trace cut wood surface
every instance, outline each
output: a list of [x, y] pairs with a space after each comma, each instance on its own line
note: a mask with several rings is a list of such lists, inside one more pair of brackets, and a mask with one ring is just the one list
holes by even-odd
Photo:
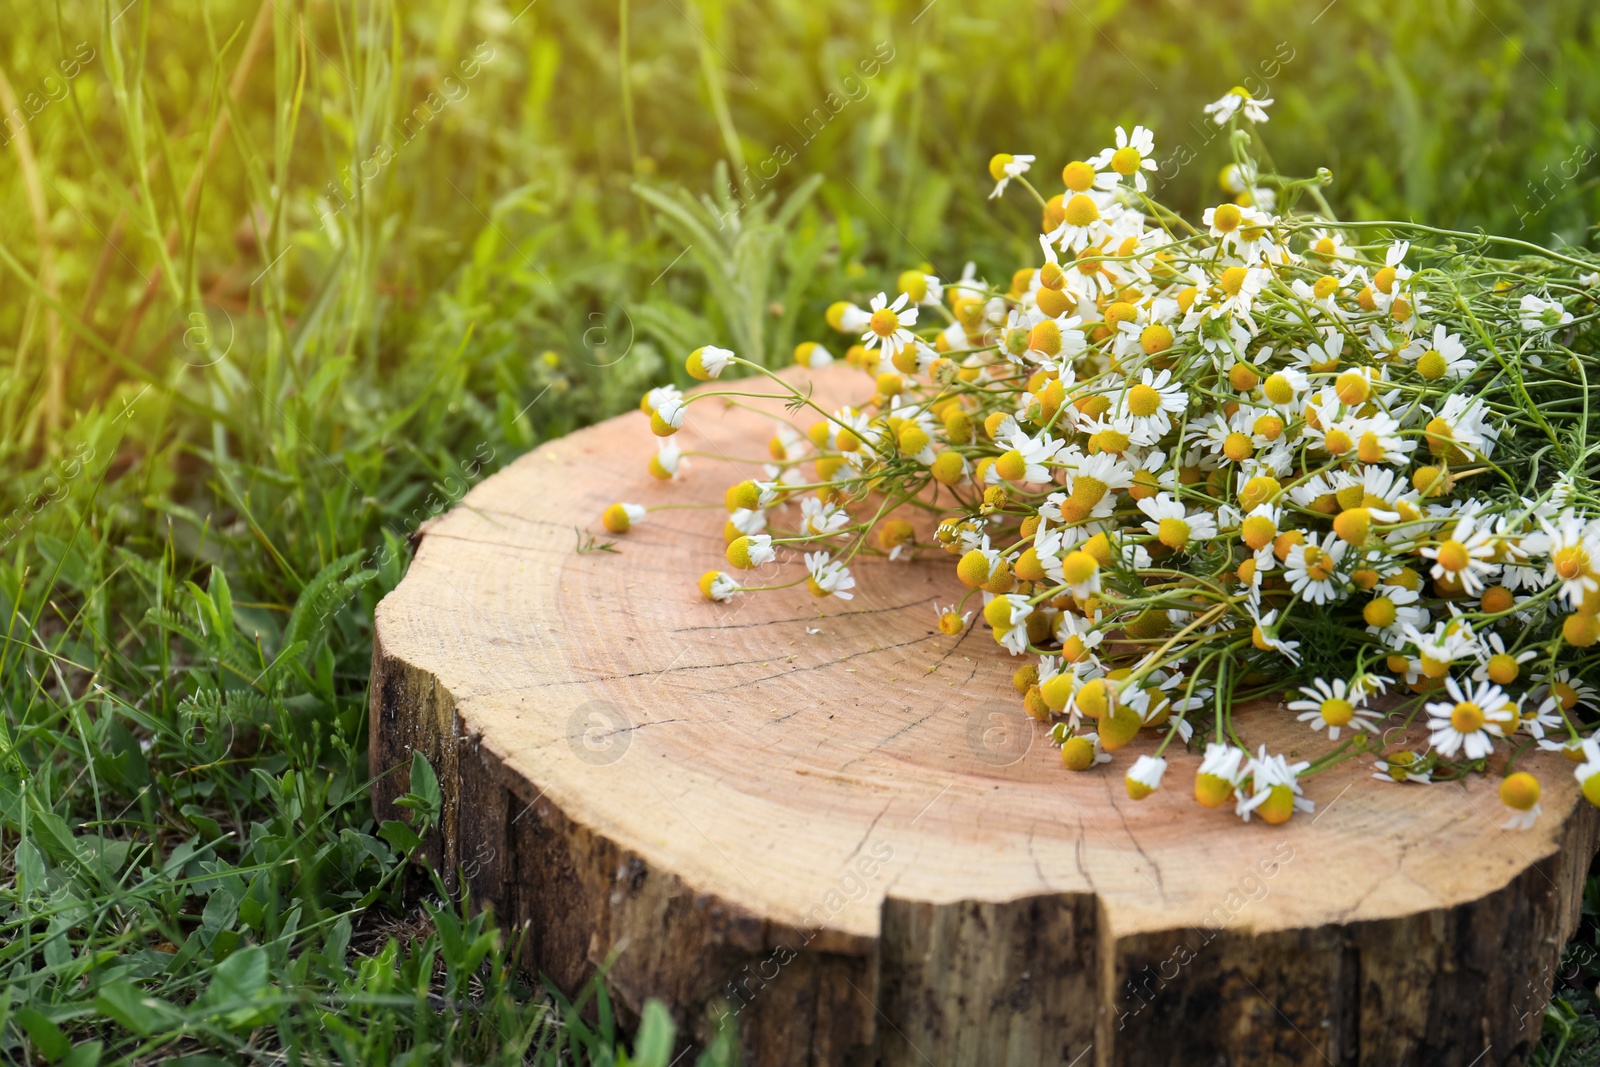
[[[1352, 759], [1306, 782], [1318, 812], [1276, 828], [1197, 806], [1191, 792], [1198, 754], [1174, 753], [1161, 791], [1141, 802], [1126, 797], [1121, 772], [1158, 739], [1142, 737], [1107, 767], [1072, 774], [1009, 686], [1013, 662], [978, 620], [958, 639], [939, 634], [934, 607], [960, 597], [950, 555], [924, 548], [916, 562], [858, 561], [855, 600], [815, 600], [801, 588], [707, 603], [694, 586], [704, 569], [723, 569], [723, 489], [759, 472], [773, 420], [711, 399], [691, 405], [680, 446], [728, 458], [692, 458], [681, 482], [667, 487], [645, 473], [654, 442], [643, 414], [631, 413], [542, 446], [475, 488], [454, 511], [427, 527], [407, 578], [377, 609], [370, 754], [381, 818], [394, 817], [414, 750], [430, 759], [446, 794], [442, 827], [428, 843], [428, 862], [526, 934], [525, 965], [573, 991], [609, 960], [609, 986], [628, 1012], [659, 996], [696, 1042], [725, 1014], [734, 1014], [751, 1064], [1519, 1064], [1535, 1045], [1563, 943], [1574, 929], [1600, 823], [1558, 755], [1525, 756], [1544, 784], [1543, 815], [1532, 831], [1507, 832], [1494, 778], [1430, 785], [1374, 782], [1371, 758]], [[1244, 740], [1307, 759], [1329, 746], [1277, 703], [1238, 709]], [[624, 537], [604, 535], [597, 516], [617, 502], [714, 504], [713, 508], [656, 511]], [[864, 401], [871, 385], [855, 370], [811, 373], [823, 406]], [[617, 550], [580, 552], [576, 526]], [[764, 573], [792, 579], [802, 565], [788, 560]]]

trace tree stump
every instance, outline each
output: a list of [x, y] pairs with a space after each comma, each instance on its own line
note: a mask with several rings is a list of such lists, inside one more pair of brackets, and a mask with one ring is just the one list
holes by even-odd
[[[1009, 685], [1014, 664], [977, 620], [959, 639], [937, 633], [935, 608], [960, 596], [950, 557], [934, 549], [917, 562], [859, 562], [856, 599], [816, 601], [801, 588], [707, 603], [694, 580], [721, 562], [724, 488], [758, 472], [773, 423], [754, 411], [695, 403], [679, 444], [725, 458], [694, 458], [683, 482], [668, 488], [645, 473], [653, 441], [643, 415], [631, 413], [542, 446], [483, 483], [425, 532], [408, 577], [377, 609], [371, 697], [371, 760], [379, 818], [395, 817], [414, 751], [431, 761], [445, 794], [442, 827], [427, 843], [427, 861], [525, 934], [525, 966], [572, 991], [601, 968], [625, 1013], [661, 997], [694, 1041], [734, 1014], [749, 1063], [887, 1065], [1522, 1064], [1536, 1041], [1564, 942], [1574, 930], [1600, 823], [1559, 756], [1528, 756], [1546, 791], [1535, 829], [1506, 832], [1493, 778], [1434, 785], [1376, 783], [1366, 756], [1308, 780], [1318, 812], [1276, 828], [1196, 806], [1191, 795], [1196, 756], [1176, 755], [1161, 791], [1139, 803], [1124, 795], [1122, 769], [1155, 742], [1144, 737], [1098, 772], [1070, 773]], [[1305, 756], [1328, 746], [1279, 705], [1239, 710], [1244, 740]], [[709, 510], [659, 510], [606, 550], [578, 550], [604, 508], [615, 501], [717, 504]], [[823, 406], [862, 401], [871, 389], [856, 370], [837, 368], [810, 374]]]

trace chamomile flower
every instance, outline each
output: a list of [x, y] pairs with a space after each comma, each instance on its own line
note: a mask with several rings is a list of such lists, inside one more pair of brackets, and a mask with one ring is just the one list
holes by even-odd
[[1532, 693], [1529, 699], [1540, 700], [1546, 697], [1555, 697], [1561, 710], [1570, 711], [1579, 706], [1600, 707], [1600, 691], [1581, 678], [1574, 676], [1570, 669], [1563, 668], [1544, 679]]
[[1536, 704], [1529, 700], [1520, 711], [1517, 727], [1532, 736], [1537, 740], [1543, 741], [1548, 733], [1557, 733], [1564, 729], [1565, 724], [1558, 701], [1553, 697], [1548, 697]]
[[1315, 678], [1311, 686], [1301, 686], [1299, 691], [1308, 698], [1289, 702], [1287, 709], [1300, 712], [1299, 721], [1308, 722], [1314, 731], [1328, 730], [1329, 740], [1337, 741], [1343, 728], [1347, 726], [1354, 731], [1375, 731], [1374, 722], [1381, 717], [1379, 713], [1364, 706], [1369, 693], [1362, 687], [1351, 687], [1343, 678], [1335, 678], [1331, 683], [1321, 678]]
[[1052, 740], [1060, 739], [1062, 764], [1070, 770], [1084, 771], [1100, 764], [1111, 762], [1113, 758], [1102, 746], [1098, 732], [1092, 731], [1068, 734], [1069, 724], [1060, 722], [1051, 732]]
[[641, 409], [646, 415], [653, 414], [662, 404], [672, 401], [681, 403], [683, 399], [683, 394], [676, 386], [667, 385], [650, 389], [641, 400]]
[[1035, 159], [1035, 155], [998, 153], [992, 157], [988, 167], [990, 175], [997, 182], [989, 197], [993, 199], [1002, 195], [1010, 180], [1019, 177], [1028, 171]]
[[648, 471], [651, 476], [659, 480], [668, 481], [678, 478], [684, 464], [682, 452], [676, 443], [669, 439], [660, 439], [656, 453], [649, 460]]
[[729, 543], [725, 553], [728, 563], [740, 569], [753, 569], [771, 562], [777, 557], [769, 534], [754, 534], [742, 536]]
[[1263, 651], [1276, 651], [1295, 664], [1300, 663], [1299, 642], [1284, 640], [1279, 633], [1281, 625], [1278, 619], [1278, 610], [1274, 609], [1263, 615], [1258, 615], [1259, 607], [1253, 603], [1247, 609], [1254, 622], [1251, 638], [1254, 645]]
[[1436, 579], [1447, 577], [1459, 584], [1470, 595], [1480, 595], [1486, 586], [1486, 580], [1498, 573], [1498, 567], [1491, 561], [1496, 553], [1489, 525], [1478, 517], [1475, 509], [1470, 506], [1464, 510], [1448, 537], [1421, 549], [1421, 556], [1435, 561], [1429, 573]]
[[735, 354], [730, 350], [712, 346], [704, 346], [691, 352], [686, 361], [686, 367], [690, 376], [702, 380], [716, 379], [735, 359]]
[[1010, 481], [1036, 483], [1049, 481], [1052, 475], [1047, 465], [1055, 460], [1062, 443], [1046, 430], [1036, 435], [1030, 435], [1019, 429], [1004, 440], [1008, 449], [993, 466], [997, 474]]
[[1511, 816], [1501, 828], [1524, 830], [1532, 827], [1541, 813], [1539, 804], [1540, 788], [1537, 778], [1525, 772], [1516, 772], [1503, 779], [1499, 788], [1499, 797]]
[[[1121, 208], [1109, 195], [1095, 190], [1074, 193], [1065, 199], [1061, 209], [1061, 223], [1048, 235], [1051, 243], [1065, 250], [1081, 253], [1110, 234], [1112, 224], [1121, 215]], [[1069, 280], [1077, 272], [1067, 272]], [[1096, 267], [1093, 273], [1101, 273]]]
[[1118, 400], [1117, 417], [1131, 421], [1135, 442], [1153, 446], [1171, 427], [1173, 414], [1181, 412], [1188, 406], [1188, 395], [1169, 369], [1157, 373], [1146, 367], [1142, 372], [1138, 381], [1128, 386]]
[[716, 602], [725, 602], [731, 599], [734, 594], [741, 590], [741, 586], [730, 576], [724, 572], [712, 570], [704, 573], [699, 580], [699, 589], [706, 599]]
[[[1063, 656], [1074, 662], [1094, 658], [1094, 650], [1100, 646], [1105, 636], [1104, 629], [1100, 626], [1098, 612], [1094, 620], [1069, 612], [1062, 612], [1057, 620], [1056, 637], [1063, 647]], [[1098, 571], [1093, 588], [1098, 591]]]
[[1444, 757], [1454, 757], [1459, 751], [1472, 760], [1484, 758], [1493, 750], [1493, 739], [1504, 736], [1515, 728], [1517, 705], [1499, 686], [1484, 682], [1462, 688], [1455, 677], [1446, 677], [1445, 685], [1451, 700], [1428, 703], [1430, 742]]
[[1417, 606], [1420, 596], [1419, 592], [1399, 586], [1384, 584], [1375, 588], [1373, 598], [1363, 606], [1362, 613], [1367, 632], [1377, 635], [1386, 647], [1398, 650], [1411, 643], [1406, 631], [1426, 625], [1430, 617], [1426, 610]]
[[1401, 354], [1411, 361], [1418, 375], [1429, 382], [1445, 379], [1460, 379], [1470, 376], [1476, 368], [1476, 363], [1468, 358], [1466, 348], [1458, 336], [1451, 334], [1443, 324], [1437, 324], [1434, 328], [1431, 340], [1417, 339]]
[[1589, 737], [1581, 743], [1580, 750], [1585, 758], [1573, 772], [1585, 797], [1593, 804], [1600, 806], [1600, 771], [1600, 745], [1595, 737]]
[[1247, 89], [1236, 86], [1215, 102], [1205, 105], [1204, 112], [1211, 115], [1217, 126], [1224, 125], [1238, 112], [1242, 111], [1246, 119], [1253, 123], [1264, 124], [1269, 120], [1265, 108], [1275, 103], [1273, 99], [1255, 99]]
[[1188, 511], [1181, 501], [1166, 493], [1159, 493], [1156, 497], [1140, 500], [1137, 507], [1149, 517], [1142, 525], [1147, 532], [1163, 545], [1174, 551], [1184, 551], [1194, 543], [1208, 540], [1217, 536], [1218, 530], [1215, 513], [1202, 509]]
[[1106, 148], [1090, 162], [1098, 170], [1109, 168], [1115, 174], [1132, 179], [1134, 187], [1141, 192], [1147, 191], [1148, 184], [1144, 171], [1155, 171], [1158, 165], [1151, 157], [1155, 149], [1153, 132], [1142, 126], [1135, 126], [1131, 136], [1120, 125], [1115, 130], [1116, 148]]
[[848, 591], [855, 587], [856, 581], [844, 564], [833, 560], [829, 552], [806, 553], [805, 561], [808, 572], [807, 587], [812, 594], [820, 598], [832, 595], [844, 600], [853, 599], [854, 594]]
[[876, 345], [890, 358], [915, 341], [915, 335], [907, 328], [917, 323], [918, 310], [915, 306], [906, 307], [909, 297], [903, 292], [890, 304], [885, 293], [879, 293], [871, 302], [872, 312], [866, 328], [861, 337], [865, 348], [870, 350]]
[[934, 610], [940, 632], [948, 636], [955, 636], [961, 634], [965, 629], [972, 615], [971, 611], [957, 614], [957, 605], [953, 604], [947, 607], [941, 607], [935, 604]]
[[651, 431], [658, 437], [668, 437], [677, 432], [684, 425], [687, 408], [687, 400], [680, 395], [665, 396], [659, 400], [650, 416]]
[[1342, 231], [1332, 227], [1320, 227], [1311, 231], [1307, 252], [1325, 260], [1346, 260], [1352, 257], [1353, 253], [1346, 241]]
[[825, 501], [813, 496], [809, 496], [801, 500], [802, 519], [801, 528], [802, 533], [808, 536], [822, 538], [835, 536], [851, 524], [852, 518], [849, 512], [837, 504], [830, 501]]
[[985, 606], [983, 614], [994, 631], [996, 641], [1014, 655], [1020, 655], [1028, 649], [1029, 641], [1026, 621], [1034, 610], [1027, 597], [1019, 594], [1005, 594], [993, 597]]
[[1252, 790], [1247, 797], [1241, 790], [1236, 805], [1236, 813], [1248, 823], [1252, 814], [1258, 814], [1270, 825], [1280, 825], [1288, 821], [1295, 811], [1315, 811], [1315, 804], [1303, 796], [1298, 777], [1311, 765], [1306, 761], [1290, 764], [1283, 755], [1268, 756], [1263, 744], [1258, 754], [1247, 766]]
[[1424, 769], [1424, 759], [1416, 753], [1409, 750], [1399, 750], [1389, 754], [1387, 759], [1378, 761], [1376, 765], [1378, 771], [1372, 776], [1376, 779], [1398, 783], [1411, 782], [1431, 783], [1431, 771]]
[[1416, 627], [1406, 627], [1403, 634], [1416, 649], [1423, 673], [1430, 677], [1443, 677], [1455, 662], [1480, 658], [1480, 645], [1468, 621], [1457, 619], [1450, 622], [1438, 621], [1433, 631], [1425, 633]]
[[1429, 447], [1436, 455], [1453, 456], [1457, 462], [1480, 457], [1489, 458], [1492, 454], [1500, 431], [1492, 422], [1481, 398], [1455, 393], [1447, 398], [1444, 405], [1426, 425], [1425, 432]]
[[1249, 754], [1243, 749], [1230, 745], [1212, 742], [1207, 744], [1203, 759], [1198, 769], [1194, 788], [1196, 800], [1204, 807], [1215, 808], [1226, 803], [1246, 777]]
[[1547, 539], [1546, 549], [1549, 561], [1543, 577], [1544, 584], [1560, 583], [1559, 595], [1575, 610], [1581, 604], [1586, 594], [1600, 589], [1600, 575], [1595, 567], [1600, 560], [1600, 522], [1583, 520], [1573, 510], [1566, 510], [1559, 515], [1553, 525], [1541, 516], [1540, 521]]
[[1522, 296], [1519, 306], [1519, 324], [1525, 331], [1547, 333], [1568, 324], [1573, 320], [1573, 316], [1559, 301], [1546, 299], [1532, 294]]
[[1167, 766], [1165, 759], [1141, 754], [1126, 773], [1125, 782], [1127, 794], [1131, 799], [1138, 800], [1144, 799], [1158, 789]]
[[644, 506], [632, 503], [620, 502], [609, 506], [602, 514], [602, 523], [609, 532], [618, 534], [627, 533], [632, 527], [645, 521], [648, 513]]
[[1342, 598], [1347, 592], [1346, 580], [1338, 570], [1349, 546], [1334, 533], [1329, 533], [1319, 542], [1313, 537], [1292, 547], [1285, 562], [1284, 576], [1295, 594], [1312, 604], [1326, 604]]

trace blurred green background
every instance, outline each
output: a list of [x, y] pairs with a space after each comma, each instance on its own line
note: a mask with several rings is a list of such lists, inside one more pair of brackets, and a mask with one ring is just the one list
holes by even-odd
[[[1236, 84], [1275, 99], [1268, 141], [1282, 173], [1334, 172], [1329, 199], [1348, 218], [1401, 218], [1591, 247], [1600, 210], [1594, 115], [1600, 114], [1600, 21], [1590, 0], [979, 1], [629, 0], [599, 3], [68, 0], [10, 6], [0, 64], [5, 164], [0, 186], [0, 609], [9, 621], [0, 655], [0, 1057], [74, 1063], [184, 1055], [232, 1062], [292, 1055], [304, 1062], [614, 1062], [621, 1044], [601, 985], [584, 1011], [513, 972], [514, 937], [461, 904], [401, 893], [401, 862], [435, 798], [416, 787], [413, 824], [375, 825], [366, 798], [365, 692], [373, 605], [403, 574], [410, 535], [484, 476], [539, 441], [628, 407], [708, 340], [779, 365], [837, 297], [862, 300], [919, 261], [953, 277], [969, 259], [997, 276], [1036, 257], [1036, 210], [1020, 195], [990, 203], [986, 161], [996, 151], [1037, 153], [1044, 182], [1133, 122], [1155, 129], [1164, 201], [1190, 212], [1214, 201], [1226, 147], [1200, 108]], [[1587, 920], [1560, 976], [1538, 1063], [1597, 1063], [1595, 927]], [[671, 1024], [649, 1012], [631, 1062], [666, 1064]], [[732, 1036], [701, 1059], [732, 1063]]]

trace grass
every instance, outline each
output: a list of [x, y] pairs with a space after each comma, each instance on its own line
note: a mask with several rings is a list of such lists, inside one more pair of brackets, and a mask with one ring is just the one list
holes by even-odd
[[[366, 689], [373, 605], [403, 576], [412, 534], [492, 471], [540, 441], [632, 405], [689, 348], [713, 338], [775, 364], [817, 328], [827, 301], [866, 295], [918, 260], [955, 275], [967, 258], [1008, 267], [1030, 257], [1018, 205], [987, 206], [983, 163], [994, 150], [1036, 151], [1049, 162], [1097, 147], [1112, 123], [1146, 122], [1175, 160], [1167, 198], [1187, 208], [1211, 200], [1224, 147], [1206, 139], [1199, 106], [1238, 82], [1276, 97], [1273, 146], [1285, 171], [1335, 170], [1334, 204], [1353, 218], [1409, 217], [1590, 246], [1600, 206], [1588, 116], [1600, 110], [1600, 48], [1592, 6], [1582, 0], [1308, 4], [1303, 12], [1266, 0], [1068, 4], [769, 0], [753, 8], [707, 0], [591, 5], [343, 0], [214, 0], [197, 6], [64, 0], [14, 9], [0, 76], [8, 166], [0, 178], [0, 614], [0, 1056], [27, 1062], [570, 1062], [666, 1064], [673, 1043], [666, 1013], [649, 1008], [625, 1054], [602, 983], [571, 1002], [514, 972], [517, 935], [441, 892], [404, 886], [404, 860], [438, 800], [415, 768], [409, 821], [376, 825], [366, 798]], [[1538, 1063], [1597, 1064], [1595, 888], [1560, 986]], [[700, 1062], [733, 1062], [728, 1034]]]

